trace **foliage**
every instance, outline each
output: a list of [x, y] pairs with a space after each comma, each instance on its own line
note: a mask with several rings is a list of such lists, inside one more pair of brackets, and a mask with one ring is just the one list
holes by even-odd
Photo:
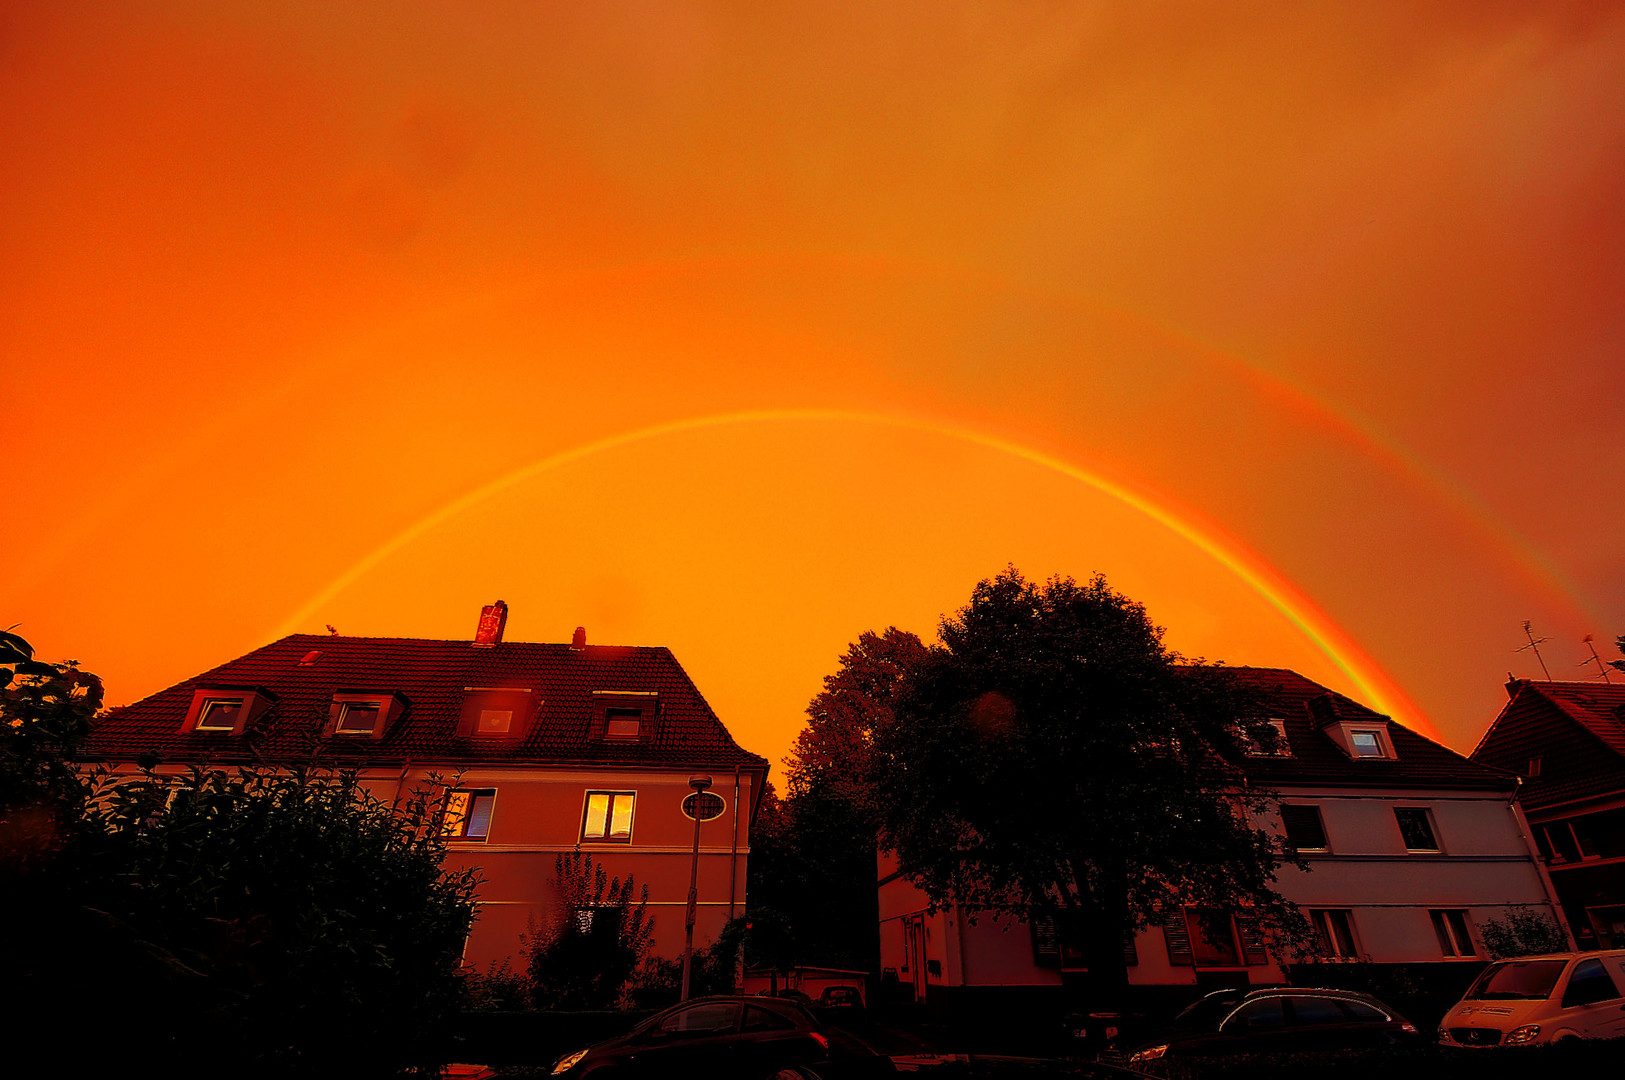
[[183, 778], [161, 778], [148, 769], [134, 779], [74, 766], [72, 758], [102, 700], [101, 683], [72, 664], [39, 665], [21, 640], [6, 634], [0, 652], [13, 666], [0, 672], [0, 791], [3, 795], [5, 872], [0, 918], [31, 933], [6, 935], [0, 945], [0, 1006], [18, 1031], [58, 1021], [67, 1002], [107, 1045], [137, 1039], [149, 1061], [181, 1066], [228, 1054], [241, 1072], [288, 1074], [343, 1065], [392, 1069], [421, 1046], [421, 1034], [458, 1003], [456, 969], [474, 910], [475, 874], [443, 874], [438, 812], [444, 785], [431, 785], [397, 808], [376, 801], [353, 774], [317, 768], [218, 770], [193, 769]]
[[[737, 974], [740, 955], [749, 938], [748, 924], [744, 918], [736, 918], [725, 925], [714, 942], [694, 952], [691, 971], [691, 996], [737, 993]], [[628, 985], [627, 996], [634, 1007], [642, 1009], [662, 1008], [679, 1001], [681, 986], [681, 960], [649, 956], [644, 959]]]
[[[1616, 638], [1616, 646], [1621, 653], [1625, 653], [1625, 635], [1621, 635]], [[1610, 661], [1611, 666], [1625, 673], [1625, 659]]]
[[526, 934], [529, 979], [535, 1004], [544, 1009], [598, 1009], [615, 1005], [649, 949], [652, 927], [647, 911], [648, 887], [637, 888], [633, 876], [610, 878], [604, 868], [589, 855], [578, 850], [558, 855], [552, 885], [558, 897], [551, 920]]
[[942, 642], [904, 685], [891, 717], [874, 732], [872, 779], [882, 838], [935, 905], [957, 902], [970, 910], [1023, 915], [1035, 908], [1060, 908], [1085, 931], [1084, 950], [1098, 1001], [1119, 1001], [1127, 982], [1121, 944], [1130, 931], [1166, 920], [1186, 904], [1232, 913], [1245, 908], [1273, 931], [1278, 946], [1302, 947], [1309, 937], [1302, 915], [1271, 888], [1285, 853], [1270, 835], [1250, 822], [1273, 805], [1268, 793], [1240, 783], [1241, 738], [1265, 737], [1254, 707], [1219, 668], [1183, 661], [1167, 650], [1142, 606], [1114, 591], [1101, 576], [1081, 586], [1068, 577], [1030, 584], [1013, 567], [977, 586], [967, 607], [941, 624]]
[[869, 786], [869, 751], [875, 727], [888, 719], [897, 691], [928, 653], [916, 635], [892, 627], [880, 634], [866, 632], [840, 656], [838, 669], [824, 680], [824, 689], [807, 705], [807, 724], [798, 736], [787, 764], [788, 794], [782, 800], [765, 793], [753, 826], [748, 892], [752, 899], [752, 919], [759, 929], [746, 949], [748, 965], [785, 968], [799, 962], [871, 971], [878, 965], [878, 912], [875, 886], [875, 821]]
[[490, 964], [485, 972], [473, 971], [465, 972], [462, 977], [462, 994], [464, 1009], [469, 1012], [510, 1012], [523, 1010], [529, 1007], [532, 998], [528, 977], [513, 970], [509, 958]]
[[399, 808], [381, 803], [362, 787], [355, 773], [298, 767], [283, 771], [249, 767], [231, 773], [193, 768], [178, 788], [151, 774], [142, 782], [102, 783], [88, 803], [82, 832], [66, 868], [90, 906], [117, 915], [134, 944], [162, 949], [204, 981], [214, 1029], [292, 1069], [352, 1047], [356, 1054], [415, 1043], [417, 1035], [454, 1008], [460, 998], [456, 970], [474, 912], [475, 872], [442, 873], [445, 844], [437, 824], [443, 786], [423, 788]]
[[1569, 951], [1570, 947], [1567, 937], [1557, 922], [1551, 916], [1520, 905], [1509, 907], [1502, 917], [1484, 922], [1480, 927], [1483, 942], [1487, 951], [1493, 960]]

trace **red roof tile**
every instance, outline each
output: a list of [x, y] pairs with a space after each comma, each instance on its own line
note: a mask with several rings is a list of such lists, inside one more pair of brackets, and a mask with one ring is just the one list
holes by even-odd
[[[1502, 770], [1476, 763], [1364, 706], [1289, 669], [1243, 667], [1221, 668], [1245, 689], [1255, 694], [1267, 715], [1285, 721], [1289, 756], [1248, 758], [1244, 769], [1250, 780], [1276, 787], [1299, 784], [1338, 786], [1409, 786], [1511, 790], [1517, 779]], [[1357, 721], [1385, 721], [1395, 754], [1393, 759], [1352, 759], [1323, 729], [1312, 708], [1318, 698], [1322, 709], [1335, 718]]]
[[[271, 762], [309, 758], [311, 739], [320, 737], [335, 692], [399, 692], [408, 702], [405, 712], [377, 740], [342, 737], [322, 739], [324, 753], [336, 761], [495, 762], [648, 766], [766, 768], [766, 760], [739, 748], [668, 649], [661, 647], [584, 646], [511, 642], [478, 648], [468, 641], [292, 635], [109, 714], [93, 726], [83, 754], [89, 759], [130, 760], [149, 751], [168, 761], [239, 761], [258, 753]], [[466, 687], [526, 687], [541, 700], [533, 725], [521, 740], [458, 737], [457, 729]], [[276, 696], [271, 708], [242, 735], [180, 731], [196, 689], [215, 686], [262, 687]], [[589, 737], [594, 691], [658, 692], [661, 715], [657, 737], [638, 742], [609, 742]], [[309, 665], [300, 661], [313, 651], [319, 653]]]
[[1473, 760], [1525, 774], [1533, 758], [1541, 760], [1540, 775], [1527, 780], [1519, 799], [1528, 810], [1625, 792], [1625, 685], [1590, 682], [1541, 682], [1517, 679], [1508, 685], [1510, 699], [1471, 755]]

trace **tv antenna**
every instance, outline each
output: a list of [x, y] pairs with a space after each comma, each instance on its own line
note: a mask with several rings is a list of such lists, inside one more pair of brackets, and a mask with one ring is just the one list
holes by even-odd
[[1600, 659], [1595, 649], [1593, 641], [1593, 635], [1588, 633], [1581, 641], [1588, 646], [1591, 656], [1590, 660], [1583, 660], [1579, 666], [1584, 668], [1589, 664], [1594, 664], [1604, 681], [1611, 684], [1611, 679], [1608, 673], [1607, 667]]
[[1516, 652], [1533, 651], [1542, 668], [1548, 683], [1553, 681], [1538, 648], [1540, 644], [1546, 643], [1550, 639], [1545, 637], [1536, 638], [1533, 634], [1531, 620], [1524, 620], [1522, 626], [1529, 643], [1515, 650]]

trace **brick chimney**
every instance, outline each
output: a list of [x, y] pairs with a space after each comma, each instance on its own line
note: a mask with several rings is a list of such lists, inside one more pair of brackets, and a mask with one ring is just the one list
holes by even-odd
[[572, 638], [571, 647], [574, 650], [580, 650], [585, 648], [586, 644], [586, 631], [585, 627], [579, 626], [575, 630]]
[[473, 644], [477, 647], [492, 647], [501, 642], [505, 626], [508, 610], [506, 603], [498, 599], [496, 603], [483, 607]]

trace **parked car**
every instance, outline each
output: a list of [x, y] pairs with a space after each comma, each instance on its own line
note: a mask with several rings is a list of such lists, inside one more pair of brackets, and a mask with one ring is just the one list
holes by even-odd
[[1167, 1056], [1181, 1056], [1338, 1049], [1383, 1045], [1420, 1039], [1415, 1026], [1370, 995], [1336, 989], [1279, 987], [1253, 990], [1229, 989], [1208, 994], [1178, 1014], [1157, 1039], [1146, 1042], [1130, 1055], [1129, 1065], [1140, 1065]]
[[1495, 962], [1485, 969], [1459, 1002], [1443, 1017], [1438, 1034], [1441, 1044], [1468, 1047], [1530, 1045], [1585, 1038], [1605, 1039], [1625, 1036], [1625, 949], [1598, 952], [1553, 954]]
[[653, 1015], [627, 1034], [566, 1055], [553, 1066], [552, 1075], [573, 1078], [599, 1075], [618, 1078], [699, 1076], [753, 1080], [807, 1075], [809, 1070], [822, 1077], [870, 1075], [892, 1072], [890, 1061], [838, 1032], [831, 1032], [801, 1004], [779, 997], [716, 996], [693, 999]]
[[849, 986], [827, 986], [822, 991], [816, 1005], [830, 1022], [839, 1024], [843, 1023], [848, 1024], [861, 1022], [864, 1016], [865, 1008], [862, 996], [857, 988]]

